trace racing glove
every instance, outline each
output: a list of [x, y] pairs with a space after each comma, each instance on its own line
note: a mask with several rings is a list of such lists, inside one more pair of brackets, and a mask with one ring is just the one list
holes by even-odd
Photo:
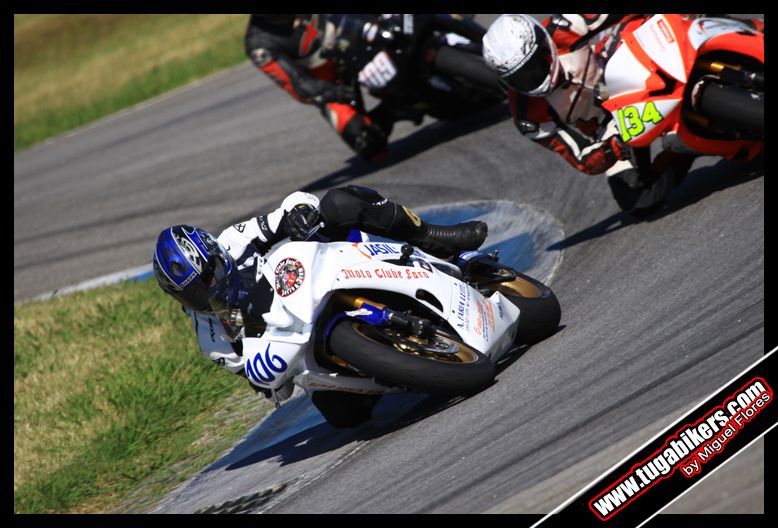
[[323, 225], [319, 211], [315, 208], [308, 204], [298, 204], [290, 210], [285, 213], [284, 220], [284, 229], [287, 236], [296, 241], [301, 241], [308, 240]]

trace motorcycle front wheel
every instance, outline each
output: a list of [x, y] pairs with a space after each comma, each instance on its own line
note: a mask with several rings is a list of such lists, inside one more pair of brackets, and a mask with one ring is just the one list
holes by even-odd
[[543, 283], [519, 272], [514, 280], [501, 283], [497, 289], [501, 293], [520, 309], [519, 321], [515, 342], [525, 344], [534, 344], [553, 335], [558, 330], [561, 317], [561, 308], [558, 300], [552, 290]]
[[330, 351], [357, 369], [378, 379], [396, 385], [440, 395], [468, 395], [478, 392], [491, 384], [495, 375], [494, 365], [485, 355], [450, 337], [439, 333], [430, 338], [422, 338], [392, 327], [377, 327], [358, 320], [348, 320], [336, 325], [330, 336]]

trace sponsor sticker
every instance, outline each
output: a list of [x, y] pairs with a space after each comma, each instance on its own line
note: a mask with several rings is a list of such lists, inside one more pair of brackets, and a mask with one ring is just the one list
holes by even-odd
[[360, 269], [351, 269], [345, 268], [341, 269], [341, 273], [346, 280], [353, 279], [401, 279], [408, 280], [429, 279], [431, 276], [429, 272], [423, 270], [407, 268], [400, 269], [376, 267], [372, 270]]
[[459, 255], [459, 259], [465, 262], [469, 261], [471, 259], [479, 256], [484, 255], [484, 253], [479, 251], [467, 251], [465, 252], [464, 252]]
[[368, 270], [356, 269], [352, 269], [342, 268], [341, 273], [345, 279], [372, 279], [373, 277], [372, 273]]
[[180, 284], [180, 288], [182, 288], [186, 287], [197, 275], [197, 273], [198, 272], [194, 271]]
[[657, 23], [659, 28], [667, 42], [667, 43], [671, 43], [675, 42], [672, 32], [667, 26], [667, 25], [663, 19], [659, 19]]
[[386, 243], [365, 243], [359, 244], [370, 256], [383, 255], [388, 255], [401, 254], [393, 245]]
[[486, 300], [485, 306], [488, 325], [493, 332], [495, 329], [494, 315], [492, 306], [490, 302]]
[[[488, 342], [489, 340], [489, 331], [488, 318], [484, 306], [480, 300], [476, 300], [476, 304], [477, 314], [475, 324], [473, 330], [476, 333], [482, 335], [483, 339]], [[493, 318], [492, 320], [492, 326], [493, 324]]]
[[293, 258], [286, 258], [279, 262], [275, 270], [275, 290], [280, 296], [285, 297], [292, 294], [300, 288], [304, 281], [305, 277], [305, 270], [301, 262]]
[[209, 332], [211, 341], [215, 343], [216, 341], [216, 335], [214, 326], [212, 318], [208, 318], [209, 326]]
[[422, 268], [430, 272], [433, 272], [433, 269], [430, 263], [425, 260], [421, 259], [414, 259], [413, 262], [416, 263]]
[[463, 330], [467, 328], [470, 317], [470, 290], [466, 284], [462, 282], [459, 283], [457, 298], [457, 305], [455, 309], [456, 315], [456, 326]]

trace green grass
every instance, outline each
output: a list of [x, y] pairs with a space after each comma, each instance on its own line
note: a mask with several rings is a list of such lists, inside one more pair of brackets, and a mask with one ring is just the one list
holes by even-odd
[[[183, 479], [216, 459], [266, 413], [271, 407], [247, 388], [245, 381], [208, 362], [200, 353], [187, 316], [150, 281], [122, 284], [41, 302], [14, 306], [14, 510], [22, 513], [141, 511]], [[14, 15], [14, 150], [21, 149], [245, 60], [243, 38], [248, 15], [22, 15]]]
[[247, 15], [14, 15], [14, 150], [21, 149], [54, 135], [62, 133], [245, 60], [243, 36], [248, 19]]
[[271, 407], [249, 389], [245, 381], [208, 362], [200, 353], [188, 317], [151, 280], [112, 286], [37, 303], [14, 305], [14, 510], [20, 513], [135, 511], [169, 490], [191, 473], [204, 467], [249, 430]]

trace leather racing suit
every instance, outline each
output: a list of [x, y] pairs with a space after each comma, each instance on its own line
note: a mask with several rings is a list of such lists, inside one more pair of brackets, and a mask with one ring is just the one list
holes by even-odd
[[255, 14], [250, 17], [245, 37], [246, 53], [257, 67], [300, 103], [316, 105], [325, 118], [352, 150], [365, 159], [378, 159], [385, 154], [389, 130], [367, 115], [361, 114], [349, 102], [356, 97], [351, 88], [337, 83], [335, 62], [322, 56], [324, 50], [334, 45], [336, 26], [323, 14], [294, 15], [286, 25], [271, 24], [264, 16]]
[[[665, 148], [651, 160], [649, 149], [633, 149], [622, 143], [615, 123], [608, 112], [600, 107], [599, 101], [603, 95], [605, 65], [619, 42], [619, 33], [626, 23], [638, 15], [608, 14], [555, 14], [544, 20], [543, 24], [556, 45], [563, 72], [561, 83], [547, 97], [531, 97], [508, 89], [510, 110], [516, 127], [524, 136], [562, 156], [575, 169], [590, 175], [605, 173], [614, 197], [623, 210], [649, 209], [662, 201], [672, 188], [678, 185], [693, 163], [695, 156]], [[763, 32], [764, 24], [755, 19], [745, 22]]]

